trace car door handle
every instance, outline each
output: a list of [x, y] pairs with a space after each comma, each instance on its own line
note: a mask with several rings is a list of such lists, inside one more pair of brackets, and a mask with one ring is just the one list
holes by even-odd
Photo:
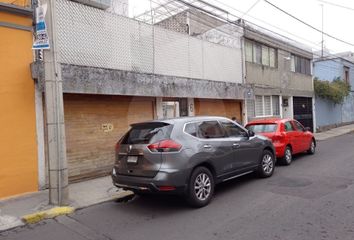
[[211, 145], [207, 144], [206, 143], [203, 147], [206, 149], [211, 149], [213, 147]]
[[240, 146], [241, 145], [237, 143], [233, 143], [232, 146], [234, 148], [239, 148]]

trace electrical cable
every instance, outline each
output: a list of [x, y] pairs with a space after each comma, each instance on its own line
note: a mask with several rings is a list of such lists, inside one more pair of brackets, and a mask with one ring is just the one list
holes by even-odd
[[[296, 42], [296, 41], [288, 37], [274, 31], [273, 31], [261, 26], [249, 21], [244, 21], [249, 23], [251, 23], [250, 24], [262, 29], [263, 29], [271, 33], [281, 37], [287, 39], [291, 42]], [[233, 7], [218, 0], [213, 0], [225, 6], [238, 12], [242, 13], [244, 13], [239, 10]], [[318, 46], [319, 44], [307, 40], [305, 41], [310, 42], [315, 46], [314, 49], [322, 50]], [[343, 60], [343, 56], [331, 53], [326, 53], [329, 55], [338, 58], [342, 58]], [[248, 17], [250, 17], [257, 20], [262, 22], [271, 26], [273, 26], [266, 22], [251, 16]], [[318, 57], [322, 57], [322, 56], [314, 52], [313, 51], [313, 55]], [[288, 32], [278, 27], [275, 27], [281, 31]], [[290, 34], [292, 35], [301, 39], [302, 38], [296, 35], [292, 34]], [[232, 15], [236, 17], [238, 16], [234, 15]], [[229, 14], [233, 14], [231, 13], [229, 12]], [[331, 59], [327, 59], [325, 60], [329, 60]], [[290, 42], [289, 44], [291, 44]], [[328, 50], [330, 50], [329, 48]]]
[[284, 10], [272, 3], [267, 0], [264, 0], [264, 2], [265, 2], [282, 12], [287, 15], [291, 17], [312, 29], [321, 33], [331, 38], [346, 44], [354, 47], [354, 44], [341, 39], [336, 37], [321, 30], [300, 19], [297, 17]]
[[345, 9], [347, 10], [354, 11], [354, 8], [349, 7], [342, 5], [326, 1], [322, 0], [317, 0], [317, 1], [330, 5]]
[[245, 13], [242, 13], [244, 14], [240, 17], [242, 18], [247, 15], [248, 15], [248, 13], [262, 0], [255, 0], [257, 1], [253, 4], [252, 5]]

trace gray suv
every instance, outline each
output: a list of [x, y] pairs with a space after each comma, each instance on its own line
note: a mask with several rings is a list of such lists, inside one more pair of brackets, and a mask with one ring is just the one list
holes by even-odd
[[132, 124], [130, 129], [116, 145], [116, 156], [115, 163], [112, 173], [113, 182], [115, 186], [138, 193], [160, 193], [183, 194], [192, 206], [201, 207], [209, 203], [213, 195], [215, 184], [256, 171], [260, 177], [270, 177], [273, 173], [275, 165], [274, 148], [271, 141], [261, 136], [255, 136], [253, 132], [247, 130], [230, 119], [219, 117], [186, 117], [164, 120], [156, 120], [142, 123]]

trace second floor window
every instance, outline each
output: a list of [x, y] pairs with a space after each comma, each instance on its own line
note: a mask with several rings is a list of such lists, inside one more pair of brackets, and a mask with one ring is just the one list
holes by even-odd
[[297, 56], [292, 54], [291, 57], [291, 71], [294, 72], [301, 73], [309, 75], [311, 75], [311, 61], [308, 59], [303, 57]]
[[247, 62], [251, 62], [271, 67], [276, 67], [276, 49], [271, 47], [269, 47], [260, 43], [254, 42], [255, 41], [246, 40], [245, 43], [245, 57]]

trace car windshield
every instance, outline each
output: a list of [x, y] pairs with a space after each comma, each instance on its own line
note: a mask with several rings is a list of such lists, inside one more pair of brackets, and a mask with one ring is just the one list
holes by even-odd
[[277, 127], [277, 124], [253, 124], [255, 125], [251, 125], [247, 126], [247, 129], [252, 131], [256, 133], [260, 133], [275, 132]]
[[132, 127], [124, 137], [122, 141], [122, 144], [147, 144], [159, 141], [163, 139], [165, 139], [169, 138], [173, 125], [161, 122], [151, 122], [153, 123], [148, 123], [136, 124], [132, 125]]

